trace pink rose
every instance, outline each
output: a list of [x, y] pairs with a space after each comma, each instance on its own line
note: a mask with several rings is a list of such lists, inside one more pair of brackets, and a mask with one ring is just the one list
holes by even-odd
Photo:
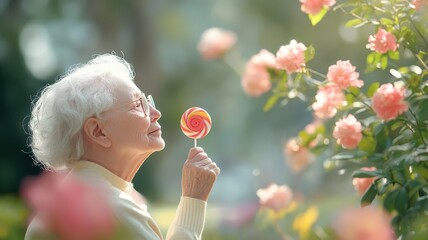
[[356, 67], [351, 64], [349, 60], [348, 61], [344, 61], [338, 60], [340, 61], [337, 61], [336, 65], [332, 65], [328, 68], [327, 79], [329, 81], [337, 85], [338, 86], [342, 89], [344, 89], [353, 86], [351, 87], [356, 87], [360, 88], [364, 85], [363, 81], [358, 79], [359, 75], [359, 73], [355, 71]]
[[397, 44], [395, 36], [392, 34], [383, 29], [379, 29], [376, 35], [370, 35], [368, 39], [368, 43], [369, 42], [366, 46], [366, 48], [370, 49], [370, 50], [378, 52], [383, 54], [388, 52], [389, 51], [396, 51], [399, 46], [399, 44]]
[[252, 56], [250, 60], [251, 64], [254, 66], [258, 66], [262, 68], [268, 69], [276, 69], [276, 59], [274, 54], [264, 49], [263, 49], [257, 54]]
[[237, 40], [236, 34], [234, 32], [218, 28], [211, 28], [202, 33], [198, 46], [198, 50], [201, 55], [204, 59], [210, 60], [220, 58], [228, 51], [234, 46]]
[[404, 101], [406, 89], [402, 83], [397, 82], [393, 85], [390, 83], [384, 84], [380, 86], [372, 98], [372, 106], [378, 117], [385, 121], [395, 119], [399, 115], [407, 111], [408, 109], [408, 104]]
[[292, 171], [297, 173], [301, 171], [305, 168], [307, 167], [310, 162], [311, 158], [311, 155], [308, 149], [304, 147], [300, 146], [295, 138], [291, 138], [293, 139], [289, 139], [285, 145], [284, 149], [284, 153], [286, 162], [291, 169]]
[[69, 240], [80, 239], [84, 240], [97, 239], [103, 239], [103, 237], [110, 235], [114, 232], [114, 217], [112, 211], [102, 193], [100, 189], [89, 186], [69, 176], [65, 179], [59, 175], [51, 173], [47, 173], [34, 179], [27, 179], [23, 184], [22, 192], [23, 196], [42, 222], [46, 230], [55, 234], [60, 239]]
[[291, 39], [290, 44], [283, 46], [282, 45], [276, 54], [276, 63], [278, 68], [280, 69], [284, 69], [290, 74], [297, 71], [301, 71], [302, 69], [305, 65], [305, 57], [304, 55], [307, 48], [306, 47], [303, 43], [297, 43], [296, 40], [292, 40]]
[[251, 57], [251, 58], [247, 64], [241, 81], [241, 85], [244, 91], [248, 95], [257, 97], [265, 93], [271, 89], [270, 75], [267, 69], [275, 69], [276, 65], [275, 56], [271, 53], [263, 48], [259, 53]]
[[[373, 177], [371, 178], [353, 178], [353, 179], [352, 183], [356, 191], [361, 195], [363, 195], [366, 191], [369, 188], [376, 178], [377, 177]], [[374, 171], [377, 169], [374, 167], [364, 167], [360, 169], [362, 170], [369, 171]]]
[[316, 101], [312, 105], [315, 115], [319, 118], [324, 119], [333, 117], [337, 112], [337, 108], [342, 105], [345, 100], [345, 96], [339, 87], [334, 85], [328, 85], [326, 86], [320, 86], [317, 93], [315, 97]]
[[311, 15], [315, 15], [319, 13], [323, 8], [329, 9], [337, 2], [334, 0], [300, 0], [301, 6], [301, 11]]
[[333, 224], [333, 228], [337, 235], [338, 239], [349, 240], [392, 240], [396, 239], [392, 228], [390, 224], [390, 216], [381, 210], [373, 207], [366, 207], [360, 208], [347, 209], [340, 213], [338, 217], [334, 220]]
[[412, 4], [413, 4], [415, 9], [418, 10], [420, 10], [421, 9], [423, 5], [428, 6], [428, 0], [413, 0]]
[[292, 192], [290, 188], [288, 186], [284, 185], [278, 186], [277, 184], [273, 184], [265, 188], [257, 190], [256, 194], [260, 199], [260, 205], [267, 208], [272, 209], [277, 212], [281, 211], [289, 206], [292, 200]]
[[337, 144], [342, 145], [343, 148], [352, 149], [357, 147], [362, 138], [362, 126], [352, 114], [350, 114], [345, 118], [343, 118], [336, 122], [335, 127], [333, 133], [333, 137], [337, 139]]

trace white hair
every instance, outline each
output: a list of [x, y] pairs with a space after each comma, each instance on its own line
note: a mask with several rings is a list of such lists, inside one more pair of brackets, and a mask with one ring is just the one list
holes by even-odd
[[96, 57], [84, 65], [78, 65], [70, 69], [70, 71], [53, 84], [45, 87], [38, 98], [33, 105], [29, 126], [30, 130], [30, 144], [35, 158], [35, 162], [42, 165], [45, 169], [58, 170], [69, 168], [83, 157], [84, 153], [84, 147], [82, 126], [87, 119], [94, 116], [101, 118], [101, 113], [107, 110], [113, 106], [116, 99], [114, 90], [118, 81], [134, 81], [134, 73], [131, 65], [121, 58], [111, 54], [104, 54]]

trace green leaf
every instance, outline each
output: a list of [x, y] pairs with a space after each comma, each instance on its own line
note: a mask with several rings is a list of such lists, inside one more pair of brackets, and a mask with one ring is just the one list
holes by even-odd
[[374, 181], [369, 188], [366, 191], [362, 197], [361, 201], [361, 205], [362, 207], [367, 206], [371, 204], [375, 198], [377, 194], [377, 189], [376, 184]]
[[371, 84], [367, 92], [367, 96], [370, 98], [372, 97], [379, 87], [380, 83], [379, 82], [375, 82]]
[[305, 60], [306, 63], [313, 59], [315, 55], [315, 49], [311, 44], [306, 50], [304, 54]]
[[386, 68], [388, 65], [388, 57], [386, 55], [382, 55], [381, 60], [381, 69], [384, 69], [382, 70], [386, 69]]
[[381, 18], [380, 21], [382, 24], [383, 25], [394, 25], [394, 21], [388, 18]]
[[401, 214], [405, 214], [407, 210], [408, 206], [408, 194], [405, 188], [403, 187], [399, 187], [401, 188], [396, 189], [388, 194], [385, 199], [383, 204], [385, 209], [390, 210], [388, 211], [393, 211], [395, 210]]
[[308, 16], [311, 22], [312, 26], [314, 26], [320, 22], [323, 18], [327, 12], [328, 11], [327, 8], [323, 7], [321, 11], [318, 14], [314, 15], [309, 14]]
[[263, 111], [267, 112], [268, 111], [276, 104], [279, 99], [279, 96], [275, 94], [271, 96], [270, 96], [266, 103], [265, 104], [263, 108]]
[[378, 177], [382, 176], [382, 172], [381, 170], [369, 171], [359, 170], [357, 170], [353, 172], [352, 177], [355, 178], [367, 178]]
[[364, 21], [360, 19], [356, 18], [351, 20], [350, 19], [347, 23], [346, 21], [345, 27], [353, 27], [357, 28], [362, 26], [368, 23], [368, 21]]
[[373, 153], [375, 151], [376, 147], [376, 140], [372, 137], [363, 137], [358, 146], [360, 150], [370, 153]]
[[388, 55], [390, 59], [395, 60], [399, 60], [399, 51], [388, 51]]
[[344, 153], [339, 153], [333, 156], [332, 159], [333, 160], [351, 160], [357, 158], [354, 154], [346, 153], [346, 152]]
[[357, 87], [349, 87], [348, 89], [353, 95], [358, 96], [360, 93], [360, 89]]

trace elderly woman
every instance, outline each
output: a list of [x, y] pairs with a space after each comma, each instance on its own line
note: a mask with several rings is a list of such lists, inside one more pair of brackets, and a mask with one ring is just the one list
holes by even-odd
[[[161, 127], [158, 121], [161, 115], [150, 95], [146, 96], [135, 84], [132, 67], [122, 58], [109, 54], [105, 54], [95, 58], [88, 63], [75, 68], [52, 85], [46, 87], [33, 107], [30, 123], [31, 137], [31, 144], [36, 160], [47, 169], [58, 170], [66, 169], [68, 173], [66, 177], [73, 176], [90, 185], [102, 186], [104, 195], [111, 208], [117, 223], [125, 228], [127, 239], [164, 239], [155, 221], [147, 211], [147, 207], [133, 187], [132, 180], [141, 166], [151, 154], [164, 148], [165, 143], [161, 135]], [[173, 221], [167, 232], [166, 239], [200, 239], [204, 225], [207, 201], [213, 185], [220, 171], [216, 164], [209, 158], [202, 148], [191, 148], [182, 170], [182, 195]], [[36, 216], [29, 225], [25, 239], [45, 239], [49, 235], [40, 218]]]

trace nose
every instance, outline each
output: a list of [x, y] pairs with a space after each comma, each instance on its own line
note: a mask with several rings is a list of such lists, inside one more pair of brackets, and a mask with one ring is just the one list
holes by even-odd
[[149, 114], [151, 122], [154, 122], [160, 119], [161, 117], [161, 112], [159, 110], [152, 106], [150, 106], [150, 116]]

